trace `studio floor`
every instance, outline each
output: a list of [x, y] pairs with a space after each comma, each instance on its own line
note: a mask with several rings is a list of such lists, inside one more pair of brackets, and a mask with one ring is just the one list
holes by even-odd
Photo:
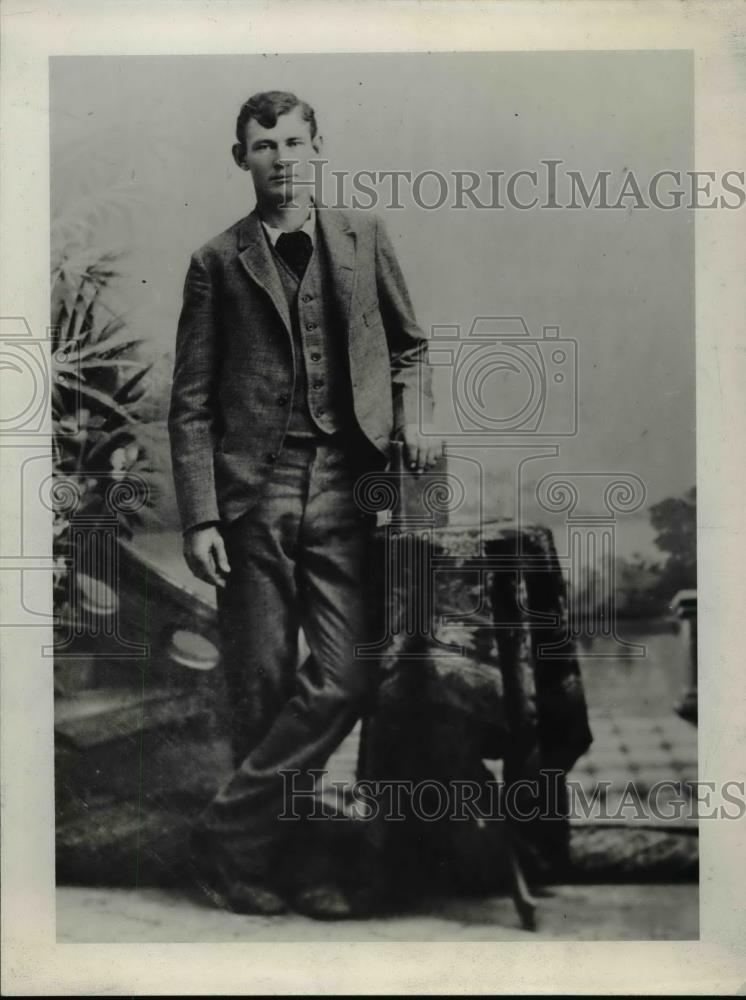
[[61, 887], [57, 894], [57, 938], [60, 943], [214, 943], [316, 941], [494, 941], [564, 940], [601, 941], [624, 940], [690, 940], [698, 938], [698, 889], [695, 884], [653, 885], [596, 885], [552, 886], [551, 895], [540, 898], [538, 930], [532, 933], [521, 929], [512, 902], [507, 896], [482, 899], [424, 899], [406, 912], [372, 919], [323, 923], [295, 914], [269, 918], [235, 915], [210, 908], [177, 890]]

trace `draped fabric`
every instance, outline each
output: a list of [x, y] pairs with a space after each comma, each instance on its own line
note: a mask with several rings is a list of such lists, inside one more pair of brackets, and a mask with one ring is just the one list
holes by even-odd
[[[368, 827], [368, 847], [382, 874], [396, 885], [445, 883], [462, 888], [487, 888], [504, 882], [505, 845], [508, 837], [535, 879], [552, 879], [568, 864], [569, 827], [565, 776], [592, 741], [579, 664], [568, 631], [567, 590], [550, 530], [507, 523], [497, 527], [481, 545], [485, 570], [475, 571], [474, 552], [447, 560], [447, 572], [436, 573], [431, 625], [408, 635], [403, 625], [416, 599], [417, 580], [427, 578], [417, 571], [401, 575], [398, 586], [389, 587], [388, 620], [393, 634], [381, 661], [377, 705], [364, 722], [357, 778], [389, 784], [389, 792], [381, 792], [379, 813], [392, 812], [391, 782], [403, 783], [405, 792], [398, 797], [405, 817], [391, 821], [381, 814]], [[418, 538], [413, 567], [459, 547], [457, 536], [450, 528], [432, 539]], [[381, 542], [391, 551], [412, 543], [412, 538]], [[460, 612], [462, 625], [451, 623]]]

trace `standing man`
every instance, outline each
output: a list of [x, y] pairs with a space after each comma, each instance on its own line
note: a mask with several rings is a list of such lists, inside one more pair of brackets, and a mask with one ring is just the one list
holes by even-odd
[[[254, 95], [240, 109], [232, 153], [237, 165], [252, 175], [257, 208], [191, 255], [178, 327], [169, 426], [176, 493], [184, 534], [184, 557], [195, 576], [216, 585], [224, 662], [233, 718], [232, 745], [236, 772], [200, 817], [193, 844], [203, 883], [217, 903], [243, 912], [282, 913], [288, 899], [295, 908], [318, 918], [340, 918], [352, 913], [322, 850], [313, 848], [305, 825], [281, 820], [285, 783], [281, 772], [321, 769], [364, 711], [373, 686], [374, 661], [355, 657], [355, 646], [372, 640], [377, 608], [369, 593], [371, 522], [353, 499], [354, 483], [360, 474], [386, 468], [392, 438], [401, 438], [410, 467], [420, 471], [437, 459], [432, 437], [419, 431], [433, 411], [426, 342], [418, 326], [399, 265], [380, 221], [367, 213], [325, 208], [313, 204], [313, 161], [323, 145], [312, 107], [292, 94], [274, 91]], [[298, 667], [298, 629], [303, 629], [311, 655]]]

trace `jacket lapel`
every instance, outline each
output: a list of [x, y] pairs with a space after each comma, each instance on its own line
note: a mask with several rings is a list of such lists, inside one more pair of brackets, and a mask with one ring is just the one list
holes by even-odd
[[[349, 327], [349, 314], [355, 276], [356, 244], [355, 234], [342, 214], [333, 210], [317, 207], [317, 224], [328, 252], [334, 298], [345, 327]], [[255, 208], [243, 221], [239, 229], [239, 259], [251, 279], [264, 289], [269, 296], [289, 332], [291, 331], [291, 321], [286, 296], [262, 226], [258, 212]]]
[[349, 316], [352, 294], [356, 273], [356, 236], [344, 216], [337, 211], [321, 207], [317, 209], [317, 225], [320, 229], [327, 249], [331, 273], [333, 291], [340, 318], [342, 319], [345, 330], [349, 330]]
[[239, 259], [252, 280], [266, 291], [290, 334], [291, 322], [287, 300], [267, 239], [262, 227], [258, 213], [255, 208], [243, 221], [239, 229]]

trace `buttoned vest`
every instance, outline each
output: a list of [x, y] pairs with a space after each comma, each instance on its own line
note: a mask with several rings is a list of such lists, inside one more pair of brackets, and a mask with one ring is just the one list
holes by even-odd
[[320, 231], [317, 226], [313, 251], [301, 281], [273, 247], [273, 254], [289, 307], [296, 375], [288, 433], [305, 436], [331, 434], [350, 427], [354, 419], [348, 360], [342, 325], [339, 321], [332, 293], [332, 282], [328, 254]]

